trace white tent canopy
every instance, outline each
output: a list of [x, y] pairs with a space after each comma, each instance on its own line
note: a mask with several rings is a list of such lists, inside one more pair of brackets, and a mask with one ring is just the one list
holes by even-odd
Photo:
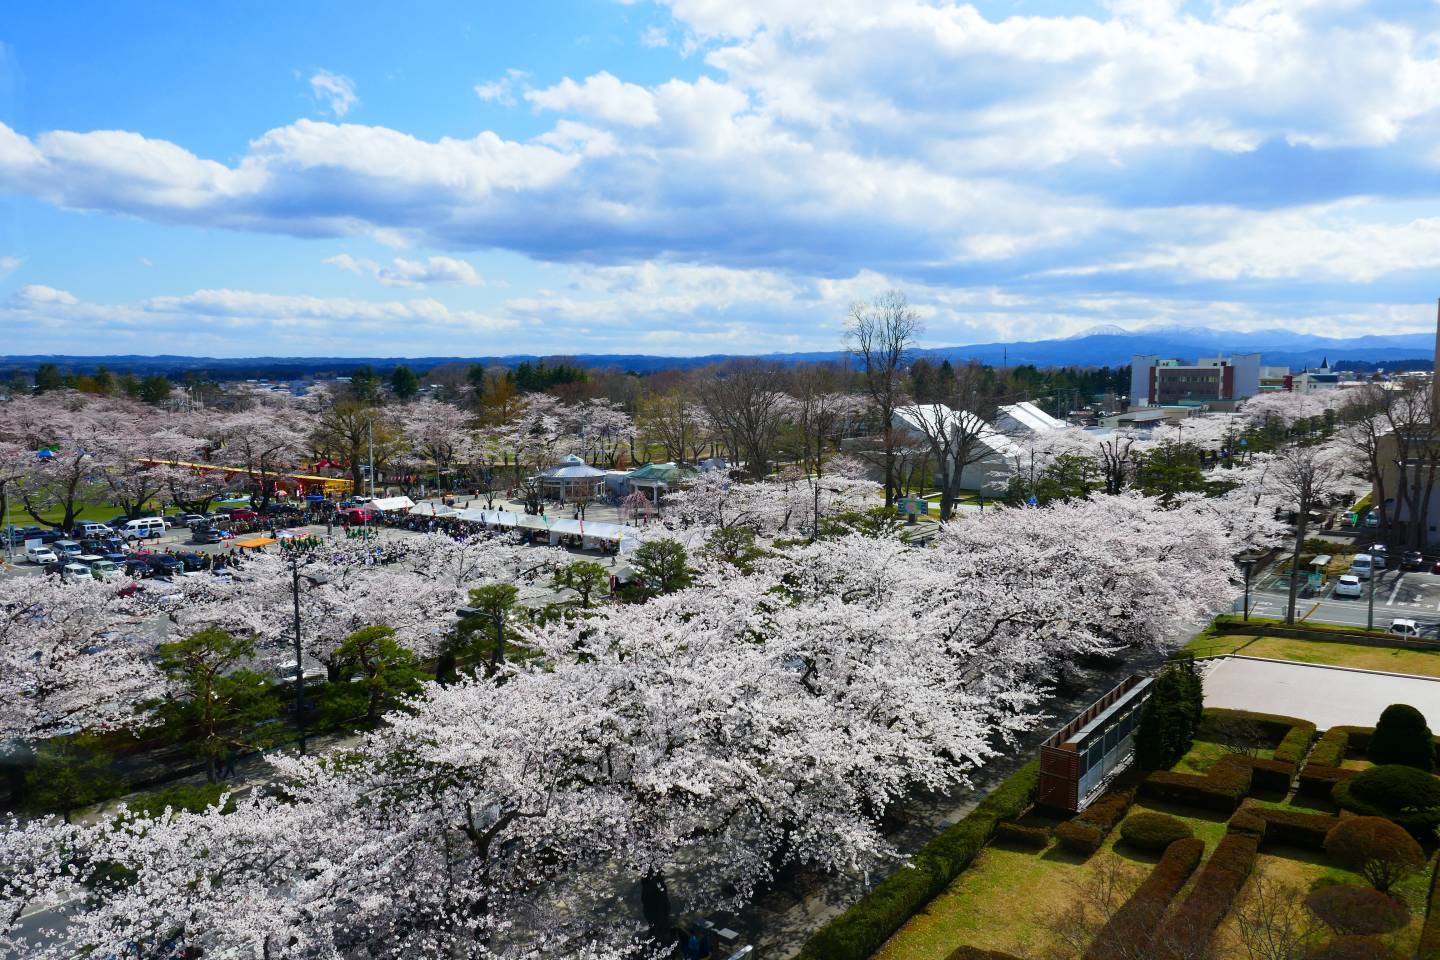
[[378, 511], [408, 510], [416, 505], [408, 496], [377, 498], [366, 505]]
[[578, 536], [589, 542], [611, 544], [620, 543], [623, 552], [639, 544], [640, 530], [630, 526], [603, 521], [589, 521], [567, 518], [551, 518], [514, 512], [473, 508], [459, 511], [453, 515], [458, 519], [482, 524], [491, 528], [528, 530], [548, 533], [554, 543], [562, 536]]
[[456, 516], [460, 512], [452, 507], [431, 502], [423, 502], [412, 507], [407, 511], [411, 515], [442, 517]]

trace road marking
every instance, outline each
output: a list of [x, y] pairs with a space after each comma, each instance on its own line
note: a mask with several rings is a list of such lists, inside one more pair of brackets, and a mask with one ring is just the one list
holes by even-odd
[[1393, 605], [1397, 594], [1400, 587], [1403, 574], [1397, 576], [1388, 600], [1386, 601], [1386, 605]]

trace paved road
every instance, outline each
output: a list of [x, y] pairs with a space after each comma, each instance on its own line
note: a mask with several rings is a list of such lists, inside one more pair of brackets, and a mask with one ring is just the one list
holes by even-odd
[[[1387, 570], [1374, 579], [1374, 625], [1383, 629], [1395, 618], [1412, 618], [1428, 628], [1425, 633], [1440, 634], [1440, 576], [1422, 572]], [[1297, 599], [1297, 618], [1315, 622], [1364, 627], [1369, 616], [1369, 597], [1337, 598], [1333, 596], [1334, 580], [1313, 597]], [[1288, 592], [1283, 579], [1267, 576], [1251, 594], [1251, 613], [1256, 616], [1283, 618], [1287, 612]]]

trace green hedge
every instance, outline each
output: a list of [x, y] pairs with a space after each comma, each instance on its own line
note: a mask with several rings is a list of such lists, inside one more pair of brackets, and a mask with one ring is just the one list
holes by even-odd
[[1323, 853], [1325, 837], [1339, 821], [1338, 817], [1322, 814], [1313, 814], [1270, 808], [1255, 807], [1248, 810], [1265, 822], [1264, 841], [1287, 844]]
[[1351, 728], [1342, 726], [1328, 729], [1321, 736], [1309, 754], [1306, 766], [1313, 764], [1328, 767], [1340, 767], [1347, 754]]
[[1018, 816], [1030, 805], [1039, 777], [1038, 759], [1021, 768], [980, 802], [974, 811], [936, 837], [903, 866], [893, 872], [847, 910], [815, 933], [797, 956], [795, 960], [866, 960], [904, 923], [944, 889], [971, 861], [992, 835], [998, 822]]
[[1286, 793], [1290, 788], [1296, 768], [1294, 763], [1256, 758], [1241, 758], [1244, 763], [1251, 768], [1252, 789], [1258, 788]]
[[1132, 896], [1115, 912], [1084, 955], [1084, 960], [1108, 960], [1115, 956], [1135, 956], [1148, 944], [1173, 899], [1186, 882], [1203, 856], [1204, 842], [1198, 839], [1180, 839], [1169, 845], [1159, 861]]
[[1263, 839], [1266, 831], [1267, 824], [1265, 819], [1257, 815], [1254, 807], [1243, 807], [1227, 822], [1227, 831], [1248, 834]]
[[1274, 759], [1284, 762], [1298, 763], [1307, 750], [1316, 731], [1315, 723], [1295, 717], [1226, 708], [1208, 708], [1203, 712], [1207, 722], [1224, 721], [1241, 721], [1251, 723], [1260, 728], [1271, 740], [1276, 742]]
[[1194, 945], [1197, 935], [1207, 937], [1213, 934], [1228, 913], [1235, 897], [1247, 880], [1257, 855], [1259, 840], [1253, 834], [1226, 833], [1200, 872], [1188, 896], [1160, 927], [1157, 938], [1155, 955], [1162, 960], [1179, 960], [1178, 944]]
[[1149, 774], [1141, 784], [1142, 795], [1172, 802], [1184, 803], [1231, 815], [1248, 794], [1252, 785], [1253, 769], [1247, 758], [1231, 755], [1223, 758], [1204, 776], [1161, 771]]
[[1193, 837], [1191, 826], [1184, 821], [1166, 814], [1154, 812], [1139, 812], [1127, 817], [1120, 827], [1121, 836], [1125, 842], [1141, 850], [1163, 852], [1175, 841]]
[[1051, 836], [1051, 831], [1044, 827], [1034, 826], [1008, 821], [1001, 821], [996, 826], [994, 837], [995, 842], [1005, 842], [1038, 850], [1048, 846]]
[[1358, 771], [1337, 767], [1325, 766], [1309, 762], [1301, 772], [1298, 794], [1311, 799], [1331, 800], [1336, 784], [1351, 779], [1357, 775]]
[[1020, 959], [1010, 954], [966, 946], [961, 946], [948, 955], [945, 960], [1018, 960]]
[[1372, 767], [1336, 784], [1331, 796], [1339, 807], [1353, 813], [1392, 820], [1423, 841], [1433, 838], [1435, 829], [1440, 822], [1440, 781], [1427, 772], [1403, 765], [1383, 765]]

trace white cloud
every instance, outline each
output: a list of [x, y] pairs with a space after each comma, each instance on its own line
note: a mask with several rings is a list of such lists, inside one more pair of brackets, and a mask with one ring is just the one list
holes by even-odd
[[369, 259], [352, 257], [346, 253], [326, 258], [323, 262], [353, 273], [372, 276], [385, 286], [416, 287], [439, 285], [481, 286], [484, 281], [472, 265], [465, 261], [443, 256], [433, 256], [422, 262], [395, 257], [389, 267]]
[[359, 102], [353, 82], [349, 77], [321, 69], [309, 77], [309, 83], [313, 96], [337, 117], [345, 117]]
[[610, 73], [603, 71], [585, 79], [582, 84], [577, 84], [568, 77], [551, 87], [527, 91], [524, 97], [538, 108], [554, 111], [572, 111], [601, 120], [627, 126], [649, 126], [659, 121], [654, 95], [644, 87], [621, 81]]
[[18, 256], [10, 255], [0, 255], [0, 276], [8, 273], [18, 268], [22, 261]]
[[526, 71], [510, 68], [505, 75], [494, 80], [479, 83], [474, 86], [473, 90], [477, 97], [483, 101], [499, 103], [504, 106], [513, 106], [517, 103], [514, 93], [514, 87], [528, 75]]
[[669, 38], [666, 30], [659, 26], [651, 26], [642, 32], [640, 39], [641, 44], [645, 47], [655, 49], [669, 46]]
[[21, 287], [14, 295], [14, 300], [19, 303], [39, 305], [43, 304], [72, 305], [78, 303], [77, 298], [69, 292], [40, 284], [32, 284]]

